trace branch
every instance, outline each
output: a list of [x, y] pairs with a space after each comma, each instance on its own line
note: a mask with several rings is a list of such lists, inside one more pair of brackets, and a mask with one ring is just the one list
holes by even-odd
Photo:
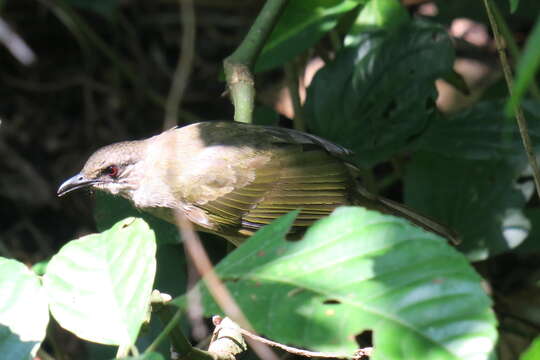
[[243, 329], [227, 318], [222, 319], [220, 316], [215, 316], [211, 319], [216, 327], [216, 333], [224, 323], [225, 327], [232, 330], [231, 332], [233, 335], [235, 331], [251, 339], [273, 347], [276, 347], [289, 353], [306, 357], [310, 357], [330, 359], [340, 359], [353, 360], [360, 359], [363, 357], [368, 357], [372, 355], [373, 349], [369, 347], [357, 350], [354, 355], [348, 355], [340, 353], [321, 352], [317, 352], [296, 348], [273, 341], [262, 337]]
[[240, 122], [251, 123], [255, 96], [254, 80], [251, 71], [263, 46], [275, 25], [288, 0], [268, 0], [265, 4], [245, 38], [237, 49], [228, 57], [223, 62], [226, 80], [231, 97], [235, 110], [234, 120]]
[[[252, 328], [244, 314], [226, 287], [216, 274], [209, 258], [201, 243], [199, 238], [195, 232], [192, 224], [181, 211], [175, 211], [175, 216], [181, 235], [185, 249], [186, 255], [190, 257], [197, 270], [201, 275], [210, 293], [215, 301], [228, 317], [232, 318], [243, 327], [251, 330]], [[266, 346], [252, 341], [250, 345], [255, 352], [261, 359], [272, 360], [278, 360], [277, 356]]]

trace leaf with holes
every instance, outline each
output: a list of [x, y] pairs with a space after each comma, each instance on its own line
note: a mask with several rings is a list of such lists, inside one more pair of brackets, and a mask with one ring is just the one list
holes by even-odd
[[134, 343], [142, 323], [146, 319], [156, 267], [155, 255], [156, 249], [154, 233], [142, 219], [127, 218], [119, 222], [110, 229], [100, 234], [92, 234], [70, 242], [63, 247], [49, 262], [43, 281], [50, 301], [51, 312], [60, 325], [83, 339], [110, 345], [129, 345]]
[[[341, 207], [330, 216], [315, 223], [300, 241], [290, 242], [283, 239], [296, 214], [289, 214], [261, 230], [217, 265], [215, 270], [227, 286], [255, 329], [265, 336], [280, 342], [322, 351], [335, 351], [352, 354], [357, 347], [354, 337], [366, 330], [372, 330], [375, 351], [372, 359], [476, 359], [488, 359], [496, 340], [496, 320], [490, 307], [491, 303], [481, 286], [481, 280], [461, 254], [447, 244], [445, 240], [412, 225], [405, 220], [356, 207]], [[205, 314], [212, 315], [219, 311], [206, 289], [201, 285]], [[186, 299], [178, 298], [173, 302], [182, 305]]]
[[45, 336], [49, 318], [47, 298], [43, 290], [38, 277], [34, 274], [23, 264], [17, 261], [0, 257], [0, 357], [4, 359], [17, 360], [26, 360], [35, 356]]
[[435, 101], [437, 94], [434, 83], [435, 79], [451, 72], [454, 56], [452, 45], [445, 28], [417, 21], [396, 31], [366, 31], [357, 38], [358, 45], [344, 48], [335, 59], [318, 72], [308, 90], [305, 108], [309, 127], [312, 132], [354, 150], [359, 163], [370, 166], [387, 159], [410, 144], [414, 138], [422, 134], [429, 123], [435, 110]]

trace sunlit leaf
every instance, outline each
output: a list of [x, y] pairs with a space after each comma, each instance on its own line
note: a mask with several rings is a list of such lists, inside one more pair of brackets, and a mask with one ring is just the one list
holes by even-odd
[[[487, 359], [494, 346], [496, 338], [495, 319], [490, 307], [490, 301], [480, 284], [481, 280], [461, 254], [447, 244], [445, 240], [412, 225], [404, 220], [359, 208], [346, 207], [338, 209], [330, 216], [313, 225], [302, 240], [293, 242], [284, 240], [284, 236], [294, 219], [295, 214], [289, 214], [260, 231], [216, 266], [215, 271], [221, 277], [252, 324], [259, 333], [280, 342], [323, 351], [335, 351], [351, 354], [357, 347], [355, 336], [366, 330], [373, 330], [375, 352], [372, 359]], [[219, 311], [207, 291], [203, 289], [205, 313], [211, 315]], [[177, 299], [176, 304], [182, 304], [184, 299]]]
[[35, 355], [45, 337], [45, 334], [49, 319], [47, 298], [37, 276], [23, 264], [17, 261], [4, 258], [0, 258], [0, 358], [12, 360], [27, 360]]
[[43, 280], [50, 302], [51, 312], [60, 325], [83, 339], [110, 345], [129, 345], [134, 343], [141, 325], [146, 318], [156, 269], [155, 253], [156, 249], [154, 233], [142, 219], [129, 218], [119, 222], [109, 230], [99, 234], [92, 234], [66, 244], [50, 261]]

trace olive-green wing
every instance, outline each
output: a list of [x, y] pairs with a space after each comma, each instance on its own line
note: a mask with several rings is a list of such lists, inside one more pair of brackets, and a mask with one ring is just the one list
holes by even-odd
[[255, 177], [252, 182], [244, 186], [236, 188], [221, 197], [198, 206], [206, 212], [213, 223], [218, 225], [221, 231], [227, 234], [248, 236], [263, 226], [270, 223], [275, 219], [293, 210], [302, 209], [295, 222], [293, 231], [300, 231], [322, 217], [327, 215], [338, 206], [350, 203], [351, 189], [354, 185], [352, 177], [347, 167], [342, 160], [335, 158], [319, 146], [305, 145], [292, 145], [288, 144], [275, 149], [271, 160], [259, 168], [255, 170]]

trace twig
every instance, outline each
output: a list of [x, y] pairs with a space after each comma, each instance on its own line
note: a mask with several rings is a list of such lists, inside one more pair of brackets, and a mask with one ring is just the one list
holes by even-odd
[[29, 66], [36, 62], [36, 55], [20, 35], [19, 35], [11, 28], [7, 22], [0, 18], [0, 41], [19, 62], [25, 66]]
[[178, 124], [178, 110], [185, 91], [187, 87], [188, 80], [193, 67], [195, 36], [196, 38], [196, 21], [193, 0], [179, 0], [180, 4], [182, 24], [182, 29], [181, 52], [179, 56], [177, 65], [174, 73], [173, 80], [169, 94], [167, 98], [165, 110], [166, 112], [164, 124], [164, 130], [169, 129]]
[[[512, 87], [513, 79], [510, 66], [508, 60], [505, 50], [504, 40], [501, 35], [494, 15], [492, 9], [492, 0], [484, 0], [484, 3], [489, 20], [493, 33], [497, 50], [510, 96], [512, 96]], [[514, 109], [515, 114], [523, 144], [527, 155], [529, 164], [532, 167], [534, 180], [538, 196], [540, 197], [540, 170], [535, 157], [528, 131], [527, 123], [521, 105], [518, 104]]]
[[[244, 328], [252, 330], [251, 325], [228, 290], [223, 283], [214, 272], [213, 267], [207, 254], [203, 247], [199, 238], [195, 232], [192, 224], [181, 211], [176, 211], [175, 216], [185, 248], [187, 255], [191, 257], [193, 263], [201, 275], [206, 284], [209, 291], [216, 302], [227, 315]], [[261, 359], [270, 360], [278, 360], [277, 356], [266, 346], [253, 341], [249, 344]]]
[[[252, 333], [240, 327], [238, 329], [241, 334], [249, 338], [267, 345], [269, 346], [276, 347], [289, 353], [306, 357], [326, 358], [345, 359], [357, 359], [363, 356], [371, 356], [373, 349], [369, 347], [362, 349], [357, 350], [354, 355], [349, 355], [341, 353], [319, 352], [311, 351], [297, 348], [282, 344], [262, 337], [258, 335]], [[219, 324], [222, 319], [217, 316], [214, 316], [213, 321], [215, 325], [219, 325]]]
[[268, 0], [265, 4], [245, 38], [237, 49], [228, 57], [223, 61], [225, 74], [235, 111], [234, 120], [240, 122], [251, 123], [255, 96], [254, 80], [251, 71], [259, 54], [285, 6], [289, 0]]

